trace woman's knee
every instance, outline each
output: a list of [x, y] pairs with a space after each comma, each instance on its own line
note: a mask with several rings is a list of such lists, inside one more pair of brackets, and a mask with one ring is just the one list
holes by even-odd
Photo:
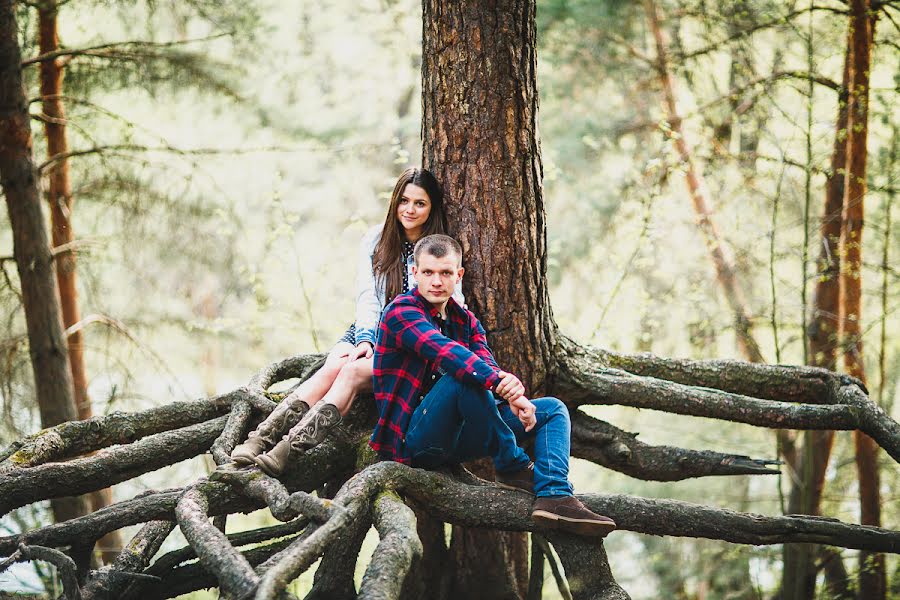
[[347, 362], [349, 353], [353, 350], [353, 346], [346, 342], [339, 342], [329, 353], [323, 366], [320, 371], [330, 372], [336, 375]]
[[371, 387], [371, 381], [373, 374], [373, 360], [370, 358], [360, 358], [353, 361], [346, 362], [340, 369], [340, 377], [346, 381], [355, 388], [364, 388], [367, 386]]

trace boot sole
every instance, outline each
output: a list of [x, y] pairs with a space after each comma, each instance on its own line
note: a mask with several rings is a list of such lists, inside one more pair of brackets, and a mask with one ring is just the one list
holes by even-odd
[[533, 520], [548, 529], [557, 529], [566, 531], [580, 535], [590, 537], [604, 537], [617, 528], [614, 522], [599, 522], [594, 520], [582, 519], [561, 516], [557, 514], [542, 510], [537, 510], [532, 513]]
[[533, 489], [528, 489], [524, 487], [515, 486], [515, 485], [498, 481], [495, 481], [496, 485], [503, 488], [516, 491], [524, 492], [532, 496], [536, 495]]
[[247, 454], [248, 455], [241, 454], [237, 455], [233, 455], [230, 457], [233, 462], [241, 466], [250, 466], [255, 464], [255, 456]]
[[267, 464], [257, 456], [254, 460], [254, 464], [262, 470], [266, 474], [272, 477], [277, 478], [281, 475], [283, 471], [276, 471], [270, 468], [271, 467]]

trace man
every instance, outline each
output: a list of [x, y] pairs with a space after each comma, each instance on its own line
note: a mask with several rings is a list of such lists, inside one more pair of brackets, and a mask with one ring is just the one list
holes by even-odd
[[[489, 456], [494, 460], [499, 482], [537, 495], [531, 517], [539, 524], [584, 535], [604, 536], [616, 528], [610, 518], [595, 514], [574, 497], [568, 474], [570, 423], [567, 409], [557, 398], [526, 399], [521, 380], [499, 368], [486, 341], [485, 330], [471, 312], [458, 305], [451, 297], [465, 270], [461, 266], [462, 251], [458, 243], [446, 235], [431, 235], [420, 240], [415, 247], [413, 272], [418, 288], [399, 296], [386, 308], [379, 325], [374, 358], [374, 395], [380, 415], [369, 445], [383, 458], [427, 468]], [[535, 439], [535, 463], [517, 444], [518, 440]]]

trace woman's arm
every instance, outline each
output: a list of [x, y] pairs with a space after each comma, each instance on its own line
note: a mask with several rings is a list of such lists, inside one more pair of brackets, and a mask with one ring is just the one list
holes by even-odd
[[361, 342], [367, 342], [374, 347], [377, 325], [383, 306], [383, 300], [379, 296], [372, 264], [372, 257], [375, 246], [380, 238], [382, 228], [376, 227], [369, 230], [361, 241], [358, 254], [356, 288], [357, 289], [355, 331], [355, 342], [358, 346]]

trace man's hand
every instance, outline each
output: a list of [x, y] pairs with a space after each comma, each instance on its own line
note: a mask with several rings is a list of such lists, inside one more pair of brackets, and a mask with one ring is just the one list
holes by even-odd
[[519, 397], [509, 402], [510, 408], [513, 413], [520, 421], [527, 432], [531, 431], [536, 424], [535, 405], [523, 396]]
[[497, 372], [502, 379], [495, 389], [496, 394], [508, 402], [511, 402], [524, 394], [525, 388], [519, 378], [512, 374], [502, 371]]
[[353, 361], [359, 358], [370, 358], [373, 354], [373, 347], [371, 343], [365, 341], [359, 343], [349, 354], [349, 361]]

